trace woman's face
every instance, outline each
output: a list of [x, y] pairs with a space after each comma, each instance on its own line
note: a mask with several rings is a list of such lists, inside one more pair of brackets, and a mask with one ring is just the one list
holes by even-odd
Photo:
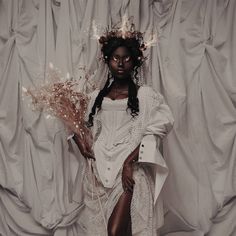
[[130, 77], [130, 75], [134, 67], [133, 61], [131, 57], [131, 55], [129, 51], [126, 47], [122, 46], [120, 46], [113, 52], [108, 63], [109, 68], [114, 78], [120, 79], [124, 79]]

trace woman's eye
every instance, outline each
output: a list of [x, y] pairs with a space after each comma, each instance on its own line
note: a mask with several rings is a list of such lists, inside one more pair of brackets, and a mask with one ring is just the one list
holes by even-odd
[[128, 62], [132, 59], [131, 58], [130, 56], [126, 56], [121, 58], [118, 56], [112, 56], [112, 60], [116, 62], [120, 62], [121, 59], [123, 63], [124, 62]]
[[117, 62], [119, 59], [117, 56], [113, 56], [112, 59]]
[[128, 56], [124, 58], [125, 63], [126, 62], [129, 62], [131, 58], [132, 57]]

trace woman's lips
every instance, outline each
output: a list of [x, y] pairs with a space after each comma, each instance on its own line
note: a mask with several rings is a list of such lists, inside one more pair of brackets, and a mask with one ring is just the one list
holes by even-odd
[[117, 70], [117, 73], [122, 74], [126, 71], [123, 70]]

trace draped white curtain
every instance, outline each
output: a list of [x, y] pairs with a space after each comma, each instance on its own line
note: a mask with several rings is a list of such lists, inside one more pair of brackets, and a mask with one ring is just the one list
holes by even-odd
[[236, 129], [236, 81], [234, 77], [236, 72], [236, 1], [232, 0], [56, 0], [0, 0], [0, 235], [6, 236], [19, 235], [40, 235], [73, 236], [80, 235], [75, 226], [80, 207], [80, 167], [84, 165], [83, 159], [78, 159], [78, 151], [73, 143], [67, 142], [64, 126], [54, 119], [46, 119], [45, 115], [32, 111], [22, 99], [22, 86], [31, 87], [45, 80], [47, 64], [52, 61], [63, 73], [70, 72], [76, 79], [82, 72], [77, 68], [85, 68], [88, 74], [98, 70], [99, 45], [91, 36], [91, 28], [93, 19], [104, 27], [118, 22], [125, 13], [133, 17], [136, 28], [143, 32], [158, 32], [158, 44], [147, 51], [149, 71], [147, 82], [162, 92], [173, 112], [175, 119], [174, 128], [164, 143], [164, 156], [171, 171], [162, 192], [166, 207], [165, 222], [161, 235], [176, 236], [223, 236], [236, 235], [235, 219], [236, 215], [235, 199], [236, 191], [236, 145], [235, 141]]

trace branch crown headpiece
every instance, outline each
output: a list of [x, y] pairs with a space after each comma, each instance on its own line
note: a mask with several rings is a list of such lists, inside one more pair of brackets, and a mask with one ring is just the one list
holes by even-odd
[[94, 21], [93, 24], [94, 37], [97, 38], [100, 44], [107, 44], [109, 40], [113, 38], [134, 39], [138, 41], [140, 46], [139, 50], [144, 51], [151, 46], [157, 42], [157, 35], [152, 33], [150, 33], [148, 40], [144, 40], [144, 33], [143, 33], [139, 31], [135, 30], [135, 26], [133, 22], [133, 17], [128, 18], [125, 14], [122, 18], [121, 25], [120, 22], [115, 25], [110, 29], [108, 28], [106, 29], [104, 34], [99, 36], [98, 31], [98, 27]]

